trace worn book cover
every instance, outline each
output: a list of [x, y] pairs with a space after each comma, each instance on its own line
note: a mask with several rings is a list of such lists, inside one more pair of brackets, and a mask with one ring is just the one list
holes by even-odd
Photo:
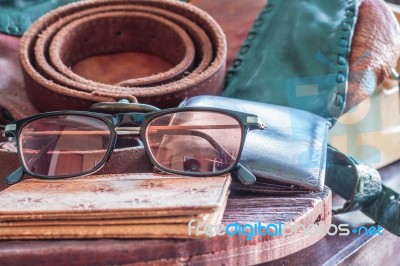
[[228, 189], [231, 179], [229, 175], [214, 177], [188, 177], [151, 174], [126, 174], [120, 175], [93, 176], [86, 178], [54, 180], [50, 181], [34, 179], [29, 179], [8, 188], [0, 193], [0, 239], [56, 238], [92, 238], [113, 237], [124, 238], [147, 237], [166, 238], [170, 237], [179, 238], [188, 238], [187, 227], [189, 221], [194, 219], [198, 222], [204, 222], [212, 224], [220, 223], [226, 203], [228, 193]]

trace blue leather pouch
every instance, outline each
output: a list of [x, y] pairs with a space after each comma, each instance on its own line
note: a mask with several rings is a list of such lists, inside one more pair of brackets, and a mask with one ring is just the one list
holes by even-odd
[[215, 96], [197, 96], [184, 101], [180, 106], [192, 106], [215, 107], [245, 112], [258, 115], [267, 126], [266, 130], [256, 130], [248, 133], [240, 163], [250, 170], [257, 178], [256, 186], [239, 186], [241, 190], [262, 191], [282, 193], [305, 191], [322, 191], [324, 184], [326, 163], [327, 141], [327, 134], [330, 124], [327, 120], [312, 113], [287, 107], [249, 101]]

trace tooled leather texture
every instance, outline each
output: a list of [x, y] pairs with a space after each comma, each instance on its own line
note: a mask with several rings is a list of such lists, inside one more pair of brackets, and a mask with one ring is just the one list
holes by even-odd
[[330, 123], [324, 119], [311, 113], [286, 107], [229, 98], [214, 96], [197, 96], [184, 101], [180, 106], [196, 106], [215, 107], [245, 112], [257, 115], [267, 125], [267, 129], [250, 131], [246, 137], [244, 148], [241, 156], [240, 163], [246, 167], [257, 176], [257, 182], [267, 182], [270, 180], [281, 183], [293, 185], [313, 191], [322, 191], [325, 179], [326, 154], [327, 142], [326, 138]]
[[377, 197], [377, 195], [381, 192], [382, 188], [381, 179], [379, 174], [377, 170], [368, 165], [363, 164], [356, 165], [357, 175], [360, 177], [358, 185], [358, 189], [359, 193], [355, 194], [354, 201], [359, 203], [365, 206], [367, 206], [373, 202]]
[[[69, 109], [86, 110], [93, 102], [116, 101], [124, 98], [131, 99], [135, 97], [142, 103], [149, 103], [162, 108], [176, 106], [186, 97], [203, 94], [219, 94], [223, 85], [226, 55], [226, 40], [221, 28], [207, 13], [191, 5], [171, 0], [158, 0], [146, 1], [142, 0], [94, 1], [88, 0], [71, 4], [50, 12], [35, 22], [22, 38], [20, 44], [20, 57], [26, 88], [30, 101], [41, 111]], [[135, 51], [158, 55], [174, 66], [169, 71], [142, 78], [125, 80], [116, 84], [106, 84], [90, 80], [80, 76], [70, 70], [74, 64], [87, 57], [105, 54]], [[136, 26], [132, 27], [133, 20]]]
[[198, 178], [190, 178], [172, 175], [168, 178], [161, 178], [157, 175], [151, 174], [125, 174], [123, 175], [100, 175], [89, 177], [85, 179], [54, 180], [50, 182], [44, 182], [40, 180], [25, 180], [0, 193], [0, 201], [4, 204], [0, 205], [0, 239], [47, 239], [72, 238], [194, 238], [187, 233], [187, 225], [193, 219], [198, 223], [203, 222], [216, 225], [220, 223], [225, 209], [229, 185], [231, 179], [229, 175]]
[[396, 67], [400, 52], [400, 28], [397, 20], [385, 1], [381, 0], [363, 0], [361, 3], [349, 58], [350, 69], [348, 95], [347, 99], [346, 110], [349, 110], [357, 105], [362, 101], [373, 94], [377, 85], [386, 79], [391, 76], [391, 68]]

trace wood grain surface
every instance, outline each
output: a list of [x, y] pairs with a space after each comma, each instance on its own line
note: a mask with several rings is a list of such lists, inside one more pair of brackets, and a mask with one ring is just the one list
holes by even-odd
[[[362, 266], [367, 265], [398, 265], [400, 260], [400, 238], [384, 230], [382, 236], [360, 235], [362, 236], [351, 234], [347, 236], [327, 236], [317, 243], [300, 251], [286, 257], [271, 262], [263, 263], [263, 265], [273, 266], [292, 265], [307, 265], [311, 266], [328, 265], [358, 265]], [[341, 223], [348, 224], [353, 227], [364, 226], [375, 226], [376, 224], [368, 217], [359, 211], [336, 215], [332, 218], [332, 223], [337, 225]], [[380, 169], [379, 172], [385, 185], [398, 191], [400, 190], [400, 160]], [[338, 196], [333, 193], [333, 206], [341, 206], [345, 202]]]

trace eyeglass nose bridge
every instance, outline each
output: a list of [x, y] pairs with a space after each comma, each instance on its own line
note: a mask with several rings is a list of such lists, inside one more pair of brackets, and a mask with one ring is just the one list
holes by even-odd
[[118, 102], [104, 102], [96, 103], [90, 106], [89, 110], [93, 112], [105, 113], [109, 114], [130, 113], [128, 112], [147, 113], [157, 111], [161, 110], [160, 109], [154, 106], [146, 104], [132, 103], [129, 100], [123, 99]]
[[118, 114], [114, 115], [114, 123], [115, 127], [117, 127], [123, 124], [132, 124], [136, 125], [140, 127], [143, 123], [145, 115], [146, 114], [140, 113], [121, 113], [123, 114]]

